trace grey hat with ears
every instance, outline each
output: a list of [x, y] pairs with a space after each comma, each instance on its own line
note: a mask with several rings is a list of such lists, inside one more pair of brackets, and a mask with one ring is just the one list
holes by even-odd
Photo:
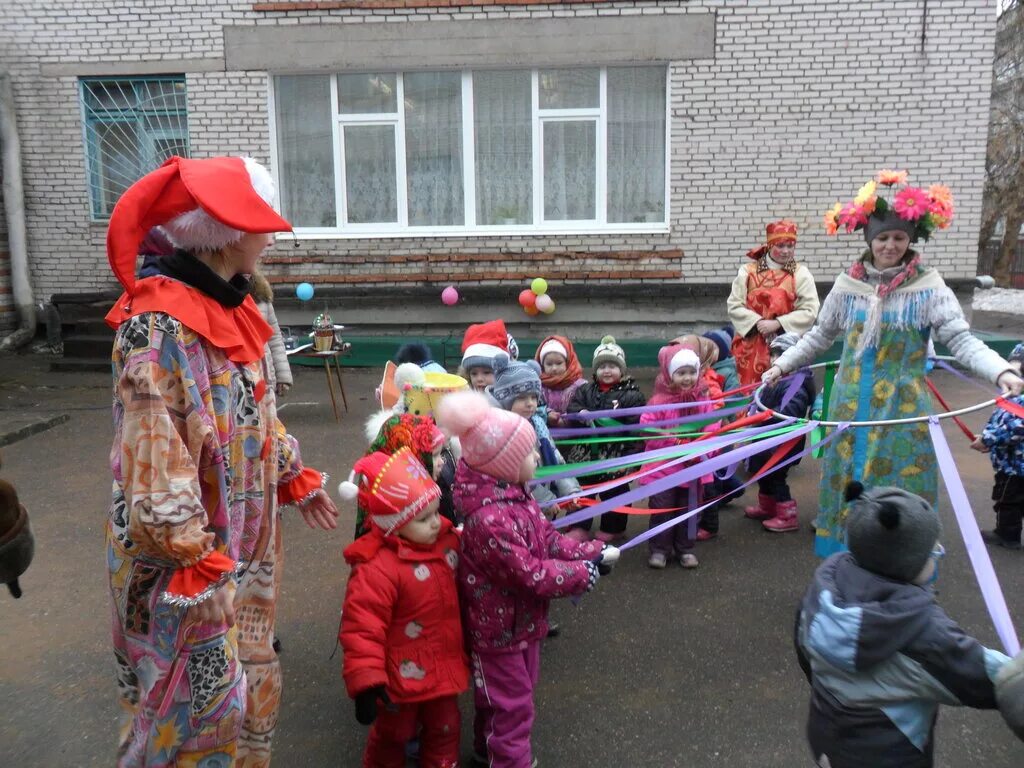
[[770, 342], [769, 347], [770, 352], [781, 354], [797, 344], [801, 338], [799, 334], [792, 332], [787, 332], [778, 335]]
[[539, 398], [541, 391], [541, 382], [539, 376], [539, 366], [533, 359], [526, 362], [511, 361], [509, 357], [500, 354], [495, 360], [495, 381], [491, 388], [491, 393], [504, 409], [509, 409], [517, 397], [528, 394], [536, 394]]
[[859, 565], [866, 570], [897, 581], [912, 582], [921, 572], [928, 560], [941, 533], [941, 526], [938, 515], [929, 503], [919, 496], [896, 487], [877, 487], [866, 490], [859, 482], [851, 482], [846, 489], [845, 496], [849, 509], [846, 526], [847, 546]]
[[865, 241], [870, 244], [873, 239], [885, 231], [898, 230], [905, 232], [913, 243], [917, 238], [916, 234], [918, 222], [904, 219], [891, 210], [882, 215], [871, 214], [864, 228]]

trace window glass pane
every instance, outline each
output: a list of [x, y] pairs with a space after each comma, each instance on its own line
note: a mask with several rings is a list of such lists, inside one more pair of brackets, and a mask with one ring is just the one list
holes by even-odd
[[344, 154], [348, 218], [350, 223], [397, 222], [397, 201], [395, 127], [389, 126], [345, 126], [344, 131]]
[[599, 69], [552, 69], [539, 71], [539, 105], [540, 109], [595, 108], [599, 106]]
[[283, 215], [295, 226], [310, 227], [333, 227], [337, 225], [335, 194], [331, 104], [329, 75], [277, 76], [275, 93], [279, 170], [281, 182], [280, 197]]
[[608, 189], [607, 216], [608, 222], [663, 222], [665, 218], [664, 204], [665, 190], [665, 124], [666, 70], [662, 67], [637, 67], [633, 68], [609, 68], [607, 75], [608, 120], [607, 125], [607, 183]]
[[93, 218], [108, 217], [122, 192], [144, 174], [156, 168], [173, 154], [188, 156], [188, 128], [185, 78], [156, 78], [102, 79], [84, 79], [80, 81], [82, 105], [85, 122], [85, 147]]
[[135, 122], [110, 122], [96, 124], [92, 133], [93, 139], [92, 154], [95, 159], [95, 185], [94, 194], [99, 205], [99, 214], [109, 215], [120, 196], [126, 189], [143, 175], [144, 171], [140, 161], [140, 144]]
[[136, 90], [138, 97], [138, 104], [140, 109], [152, 111], [182, 111], [186, 109], [185, 83], [173, 81], [145, 81], [138, 84]]
[[411, 226], [463, 225], [465, 217], [463, 188], [461, 74], [457, 72], [404, 74], [404, 106], [405, 112], [408, 221]]
[[531, 109], [531, 73], [526, 70], [512, 71], [473, 72], [477, 223], [483, 225], [532, 224], [532, 132]]
[[338, 74], [339, 110], [340, 114], [383, 113], [393, 113], [397, 111], [397, 75], [392, 74]]
[[596, 120], [580, 121], [546, 121], [543, 125], [544, 175], [544, 216], [546, 220], [578, 220], [595, 218], [596, 152]]

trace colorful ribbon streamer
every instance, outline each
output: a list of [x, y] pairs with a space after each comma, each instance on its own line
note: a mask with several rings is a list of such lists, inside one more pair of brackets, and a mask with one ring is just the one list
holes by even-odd
[[938, 465], [970, 558], [985, 603], [1007, 655], [1015, 656], [1021, 648], [1006, 602], [960, 476], [938, 419], [933, 416], [928, 423]]

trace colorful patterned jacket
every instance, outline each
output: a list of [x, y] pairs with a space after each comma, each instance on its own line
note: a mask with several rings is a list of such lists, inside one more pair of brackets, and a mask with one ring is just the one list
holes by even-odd
[[558, 533], [523, 485], [506, 483], [476, 471], [460, 460], [456, 475], [455, 506], [465, 518], [459, 572], [459, 582], [467, 633], [472, 650], [479, 652], [512, 652], [546, 636], [548, 628], [547, 614], [551, 598], [584, 594], [592, 585], [596, 569], [590, 561], [598, 557], [603, 545], [597, 541], [581, 544]]
[[442, 518], [440, 535], [434, 545], [418, 546], [395, 536], [384, 536], [376, 526], [345, 549], [345, 560], [354, 567], [346, 591], [339, 637], [343, 650], [343, 675], [349, 695], [354, 698], [358, 693], [383, 684], [392, 702], [412, 703], [460, 693], [468, 688], [468, 667], [461, 622], [455, 574], [458, 566], [459, 537], [448, 520]]
[[[990, 459], [995, 470], [1010, 475], [1024, 476], [1024, 418], [998, 407], [992, 414], [981, 435], [981, 440], [990, 450]], [[1024, 395], [1007, 398], [1016, 405], [1024, 405]]]
[[297, 443], [277, 420], [274, 393], [265, 383], [262, 359], [248, 364], [236, 363], [173, 317], [162, 313], [143, 313], [123, 322], [117, 331], [112, 356], [115, 384], [113, 413], [115, 433], [110, 459], [114, 479], [108, 533], [118, 561], [126, 568], [138, 557], [158, 567], [190, 570], [214, 551], [243, 566], [273, 546], [276, 505], [300, 501], [321, 486], [321, 474], [302, 465]]

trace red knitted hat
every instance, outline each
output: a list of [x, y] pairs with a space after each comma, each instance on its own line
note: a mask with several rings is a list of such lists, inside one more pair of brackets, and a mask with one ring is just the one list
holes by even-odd
[[356, 462], [349, 480], [340, 484], [339, 493], [344, 499], [358, 498], [359, 505], [368, 511], [371, 521], [387, 534], [393, 533], [413, 519], [431, 503], [441, 497], [441, 491], [424, 466], [408, 447], [403, 447], [391, 455], [379, 451], [367, 455]]

